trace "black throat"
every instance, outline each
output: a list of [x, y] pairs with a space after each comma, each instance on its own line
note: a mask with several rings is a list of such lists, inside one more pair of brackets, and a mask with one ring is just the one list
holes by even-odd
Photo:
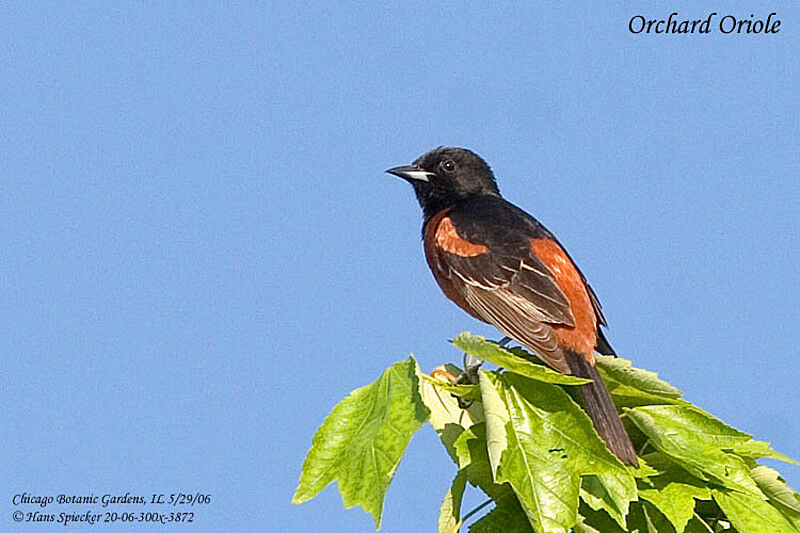
[[428, 184], [414, 184], [415, 193], [423, 212], [423, 216], [425, 223], [438, 213], [445, 209], [450, 209], [464, 202], [478, 198], [488, 196], [500, 198], [499, 192], [489, 191], [468, 195], [457, 194], [451, 190], [438, 189], [434, 187], [424, 186]]

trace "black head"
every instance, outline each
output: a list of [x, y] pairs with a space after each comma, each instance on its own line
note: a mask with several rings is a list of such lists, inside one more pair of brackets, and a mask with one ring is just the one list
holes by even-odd
[[439, 147], [421, 156], [411, 165], [390, 168], [387, 172], [407, 180], [414, 188], [418, 200], [426, 216], [431, 216], [442, 209], [452, 207], [461, 201], [475, 196], [486, 195], [500, 195], [491, 169], [481, 157], [467, 149], [451, 147]]

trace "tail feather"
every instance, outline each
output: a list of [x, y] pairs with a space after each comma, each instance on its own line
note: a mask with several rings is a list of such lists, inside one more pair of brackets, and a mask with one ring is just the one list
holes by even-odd
[[597, 432], [612, 452], [625, 464], [638, 467], [638, 459], [632, 443], [619, 417], [608, 390], [602, 380], [596, 368], [589, 363], [583, 356], [570, 351], [566, 351], [567, 362], [574, 375], [584, 378], [592, 379], [593, 382], [580, 386], [586, 409]]

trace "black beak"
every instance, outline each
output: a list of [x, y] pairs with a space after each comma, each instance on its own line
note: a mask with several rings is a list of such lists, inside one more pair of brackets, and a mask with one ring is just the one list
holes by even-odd
[[400, 166], [388, 169], [386, 172], [397, 176], [410, 182], [419, 181], [428, 182], [430, 177], [435, 175], [434, 173], [426, 171], [415, 165], [406, 165], [404, 166]]

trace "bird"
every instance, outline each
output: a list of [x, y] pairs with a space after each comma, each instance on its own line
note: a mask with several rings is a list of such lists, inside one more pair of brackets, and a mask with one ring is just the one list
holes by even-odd
[[423, 212], [422, 239], [426, 261], [444, 295], [473, 317], [494, 327], [529, 350], [555, 371], [593, 380], [580, 386], [586, 410], [597, 433], [622, 463], [638, 468], [637, 454], [595, 364], [595, 352], [616, 356], [601, 328], [607, 325], [598, 298], [566, 250], [549, 230], [530, 214], [503, 198], [491, 168], [479, 155], [465, 148], [440, 146], [422, 155], [411, 164], [390, 168], [386, 172], [410, 182]]

